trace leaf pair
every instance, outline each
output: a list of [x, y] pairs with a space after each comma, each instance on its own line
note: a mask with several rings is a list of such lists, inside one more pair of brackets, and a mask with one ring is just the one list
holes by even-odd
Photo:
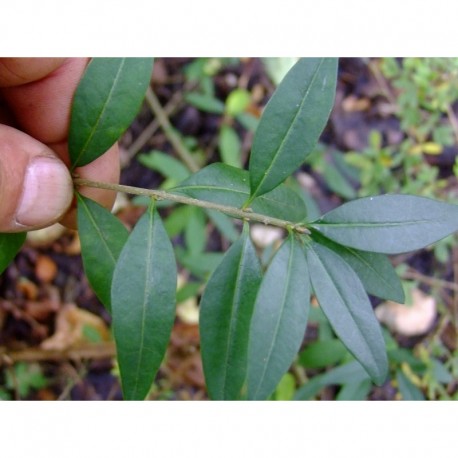
[[107, 210], [84, 196], [78, 195], [78, 224], [80, 232], [83, 261], [87, 277], [96, 294], [112, 314], [118, 361], [120, 368], [124, 398], [129, 399], [142, 399], [146, 397], [166, 351], [175, 316], [176, 272], [176, 265], [172, 246], [153, 203], [139, 220], [130, 235], [120, 221]]
[[[81, 241], [83, 262], [87, 277], [97, 296], [112, 314], [113, 324], [124, 395], [125, 399], [145, 399], [166, 351], [175, 315], [176, 267], [172, 246], [153, 203], [138, 222], [130, 235], [122, 223], [107, 210], [78, 193], [78, 224]], [[93, 59], [88, 66], [75, 94], [73, 103], [69, 139], [69, 149], [72, 169], [83, 166], [97, 159], [113, 145], [133, 120], [139, 109], [151, 77], [153, 59], [113, 59]]]
[[228, 251], [208, 282], [201, 301], [200, 318], [201, 352], [208, 391], [212, 399], [240, 399], [246, 389], [248, 399], [265, 399], [272, 393], [282, 376], [289, 368], [303, 340], [307, 321], [310, 294], [307, 268], [301, 244], [293, 237], [288, 238], [273, 258], [266, 273], [263, 277], [247, 228], [239, 239]]

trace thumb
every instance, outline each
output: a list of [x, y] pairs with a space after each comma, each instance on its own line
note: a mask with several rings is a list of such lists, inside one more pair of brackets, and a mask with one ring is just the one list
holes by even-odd
[[65, 164], [46, 146], [26, 134], [8, 126], [0, 125], [0, 232], [17, 232], [38, 229], [49, 225], [60, 219], [72, 202], [73, 192], [71, 176]]

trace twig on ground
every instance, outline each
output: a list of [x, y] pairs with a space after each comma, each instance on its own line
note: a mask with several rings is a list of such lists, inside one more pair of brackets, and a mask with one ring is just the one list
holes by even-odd
[[[133, 158], [139, 151], [149, 140], [154, 134], [160, 126], [159, 121], [155, 117], [141, 133], [132, 143], [127, 150], [129, 160]], [[166, 116], [169, 117], [175, 113], [183, 104], [183, 91], [176, 91], [173, 95], [169, 102], [165, 106], [163, 109]]]

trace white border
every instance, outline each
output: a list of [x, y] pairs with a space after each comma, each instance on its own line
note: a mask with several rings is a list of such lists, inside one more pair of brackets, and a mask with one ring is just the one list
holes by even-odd
[[402, 0], [398, 2], [357, 0], [287, 0], [266, 2], [241, 0], [231, 0], [227, 2], [177, 0], [158, 1], [146, 0], [21, 0], [1, 6], [0, 55], [119, 56], [144, 55], [160, 57], [197, 56], [339, 56], [457, 56], [456, 34], [457, 26], [452, 2], [443, 0]]
[[96, 456], [133, 457], [169, 456], [174, 457], [270, 457], [311, 456], [315, 458], [343, 457], [347, 456], [379, 458], [403, 456], [425, 457], [438, 456], [454, 456], [458, 403], [450, 402], [330, 402], [74, 402], [70, 403], [34, 402], [0, 402], [1, 451], [7, 456], [32, 456], [36, 458]]

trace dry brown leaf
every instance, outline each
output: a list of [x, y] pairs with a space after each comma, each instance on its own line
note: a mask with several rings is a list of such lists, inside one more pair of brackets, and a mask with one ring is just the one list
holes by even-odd
[[41, 347], [46, 350], [52, 350], [63, 351], [76, 346], [80, 343], [87, 342], [84, 331], [86, 326], [95, 329], [104, 342], [110, 340], [110, 336], [109, 331], [104, 321], [99, 317], [85, 310], [78, 308], [75, 304], [67, 303], [61, 309], [58, 313], [56, 319], [56, 330], [53, 335], [41, 343]]
[[405, 305], [389, 301], [382, 304], [376, 308], [375, 313], [379, 321], [387, 325], [389, 329], [405, 336], [414, 336], [424, 334], [430, 329], [434, 322], [436, 315], [436, 300], [431, 296], [427, 295], [418, 289], [412, 290], [412, 305]]

